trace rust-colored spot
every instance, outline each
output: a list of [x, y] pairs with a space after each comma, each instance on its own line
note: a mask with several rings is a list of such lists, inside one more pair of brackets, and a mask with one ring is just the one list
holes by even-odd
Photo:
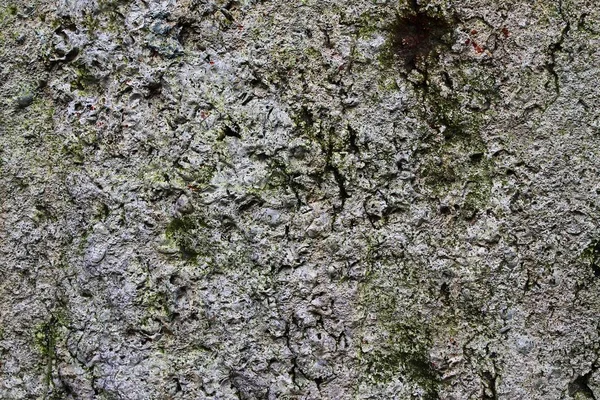
[[470, 33], [471, 35], [475, 35], [479, 32], [478, 31], [474, 29], [473, 30], [472, 29]]
[[474, 49], [476, 53], [480, 54], [484, 52], [484, 49], [479, 45], [475, 42], [473, 40], [472, 44]]
[[503, 27], [502, 30], [501, 30], [505, 38], [508, 38], [510, 34], [509, 30], [505, 27]]

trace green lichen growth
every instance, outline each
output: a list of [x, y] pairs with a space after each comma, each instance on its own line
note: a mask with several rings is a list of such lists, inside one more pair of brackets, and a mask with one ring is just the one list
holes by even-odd
[[198, 263], [198, 256], [202, 255], [201, 249], [207, 247], [206, 238], [206, 225], [199, 217], [183, 216], [183, 217], [173, 219], [167, 226], [165, 232], [167, 239], [172, 240], [179, 249], [180, 256], [184, 260], [194, 263]]
[[485, 207], [489, 200], [493, 181], [493, 165], [491, 160], [486, 157], [484, 144], [477, 136], [473, 137], [465, 136], [448, 140], [424, 151], [420, 177], [432, 195], [441, 198], [453, 190], [456, 195], [460, 194], [462, 198], [456, 205], [460, 209], [459, 214], [465, 219], [469, 220], [475, 216], [479, 210]]
[[49, 322], [42, 324], [36, 331], [35, 335], [36, 343], [45, 361], [46, 365], [45, 383], [48, 387], [51, 381], [53, 365], [55, 357], [56, 345], [56, 338], [58, 334], [56, 326], [56, 321], [53, 317]]
[[31, 217], [33, 221], [37, 224], [51, 222], [57, 222], [58, 218], [50, 205], [41, 203], [43, 204], [36, 204], [33, 214]]
[[45, 363], [44, 383], [48, 389], [53, 385], [52, 377], [55, 363], [56, 363], [56, 348], [62, 336], [62, 329], [68, 325], [68, 320], [64, 312], [61, 311], [51, 315], [47, 321], [40, 324], [34, 329], [34, 340], [37, 348]]
[[178, 257], [185, 262], [192, 265], [206, 273], [222, 273], [234, 271], [238, 272], [245, 267], [252, 267], [251, 252], [244, 237], [236, 223], [229, 217], [220, 214], [217, 221], [211, 220], [210, 225], [199, 210], [191, 214], [176, 218], [170, 221], [165, 230], [165, 237], [168, 242], [166, 248], [176, 248]]
[[89, 70], [84, 64], [79, 64], [75, 72], [75, 78], [70, 83], [72, 91], [79, 90], [82, 94], [93, 89], [97, 89], [98, 80]]
[[95, 16], [91, 14], [86, 14], [83, 19], [83, 23], [86, 28], [90, 34], [92, 34], [96, 32], [99, 28], [100, 27], [100, 23], [99, 19]]
[[428, 354], [432, 344], [432, 330], [429, 323], [415, 316], [407, 315], [401, 310], [393, 293], [375, 288], [374, 283], [368, 283], [363, 288], [362, 302], [377, 313], [377, 330], [380, 336], [377, 341], [373, 350], [362, 354], [361, 361], [368, 382], [377, 385], [387, 384], [398, 378], [419, 388], [423, 393], [423, 399], [437, 399], [441, 381], [439, 375], [432, 367]]
[[107, 204], [104, 203], [99, 201], [94, 204], [93, 209], [93, 215], [92, 220], [95, 221], [104, 222], [110, 213], [110, 210]]
[[493, 165], [485, 155], [487, 148], [480, 134], [494, 117], [493, 106], [499, 97], [493, 71], [487, 66], [472, 60], [463, 61], [451, 56], [452, 64], [438, 62], [441, 53], [448, 51], [453, 40], [452, 35], [454, 20], [433, 7], [426, 10], [411, 3], [406, 3], [396, 17], [384, 30], [388, 39], [379, 54], [381, 71], [380, 88], [384, 91], [399, 90], [395, 79], [389, 78], [405, 79], [412, 85], [417, 104], [409, 113], [420, 119], [423, 132], [418, 153], [420, 168], [419, 178], [433, 196], [441, 198], [452, 192], [463, 196], [456, 207], [465, 219], [472, 219], [488, 202], [492, 185]]
[[196, 186], [195, 188], [196, 190], [201, 189], [197, 186], [203, 187], [207, 185], [212, 179], [216, 171], [215, 165], [204, 165], [195, 169], [191, 174], [192, 180]]
[[378, 9], [366, 11], [361, 14], [356, 21], [352, 21], [351, 24], [357, 27], [358, 31], [357, 33], [359, 38], [367, 38], [380, 31], [385, 25], [389, 24], [389, 15], [387, 15], [386, 10], [378, 8]]
[[66, 143], [63, 147], [64, 154], [72, 160], [74, 164], [83, 164], [84, 158], [84, 147], [80, 141], [74, 141]]
[[17, 6], [13, 4], [9, 4], [8, 6], [0, 8], [0, 24], [3, 26], [8, 25], [14, 18], [17, 14], [18, 10]]
[[[487, 148], [481, 133], [494, 117], [493, 104], [499, 99], [495, 89], [495, 83], [490, 71], [483, 68], [476, 68], [468, 64], [459, 64], [450, 71], [438, 71], [430, 73], [428, 82], [416, 87], [417, 93], [421, 96], [423, 107], [419, 112], [420, 118], [428, 128], [424, 130], [421, 169], [421, 178], [433, 194], [440, 197], [453, 190], [463, 195], [460, 214], [466, 219], [470, 219], [488, 202], [492, 185], [493, 164], [486, 154]], [[456, 88], [468, 88], [463, 91], [456, 90]]]
[[416, 94], [420, 96], [424, 105], [421, 118], [430, 126], [436, 129], [442, 130], [445, 140], [457, 140], [469, 143], [472, 147], [481, 145], [480, 132], [493, 116], [491, 106], [499, 97], [493, 72], [487, 68], [469, 63], [458, 62], [450, 68], [432, 67], [424, 73], [425, 77], [423, 82], [415, 85]]
[[119, 32], [122, 26], [122, 16], [126, 12], [119, 12], [120, 7], [126, 4], [126, 1], [116, 0], [101, 0], [97, 2], [97, 9], [92, 13], [86, 13], [81, 21], [91, 39], [92, 38], [96, 38], [98, 31]]
[[140, 306], [144, 307], [146, 311], [146, 314], [140, 322], [142, 327], [147, 326], [151, 321], [156, 319], [170, 321], [174, 318], [174, 314], [171, 305], [170, 307], [171, 301], [167, 293], [159, 291], [153, 291], [152, 288], [148, 286], [142, 291], [142, 295], [139, 301]]
[[412, 325], [408, 323], [398, 323], [388, 326], [389, 340], [377, 350], [369, 354], [365, 359], [367, 376], [376, 382], [390, 382], [394, 377], [401, 376], [415, 384], [424, 391], [424, 399], [437, 399], [440, 382], [440, 377], [432, 368], [427, 351], [431, 344], [426, 326]]

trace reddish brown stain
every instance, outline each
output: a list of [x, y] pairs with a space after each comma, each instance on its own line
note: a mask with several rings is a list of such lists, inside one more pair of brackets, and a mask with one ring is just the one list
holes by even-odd
[[472, 44], [474, 49], [476, 53], [480, 54], [484, 52], [484, 49], [475, 42], [473, 40]]

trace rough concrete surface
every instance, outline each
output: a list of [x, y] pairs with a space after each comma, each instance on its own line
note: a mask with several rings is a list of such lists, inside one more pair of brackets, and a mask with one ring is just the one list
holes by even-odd
[[181, 0], [0, 0], [0, 399], [600, 399], [600, 6], [592, 0], [411, 0]]

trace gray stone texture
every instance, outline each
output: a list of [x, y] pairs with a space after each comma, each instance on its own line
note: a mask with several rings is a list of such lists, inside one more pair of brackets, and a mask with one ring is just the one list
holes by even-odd
[[589, 0], [411, 0], [254, 0], [0, 0], [0, 399], [600, 399], [600, 113], [600, 6]]

